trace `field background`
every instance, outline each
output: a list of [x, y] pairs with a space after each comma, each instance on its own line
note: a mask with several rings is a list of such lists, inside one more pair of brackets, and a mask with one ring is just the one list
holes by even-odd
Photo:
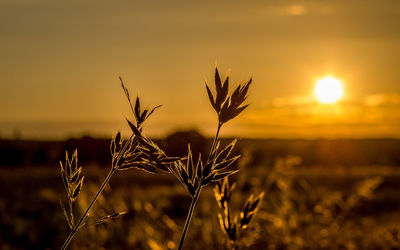
[[[265, 192], [263, 203], [255, 219], [242, 237], [240, 249], [303, 249], [307, 248], [344, 249], [398, 249], [400, 245], [400, 140], [382, 139], [347, 140], [343, 139], [325, 140], [261, 140], [239, 139], [235, 154], [242, 154], [242, 158], [235, 167], [241, 170], [231, 180], [237, 182], [237, 188], [232, 197], [233, 213], [237, 215], [249, 195]], [[61, 179], [58, 161], [63, 160], [66, 150], [78, 149], [78, 156], [86, 177], [83, 192], [80, 196], [76, 212], [82, 212], [107, 174], [110, 163], [108, 140], [85, 137], [63, 141], [38, 141], [0, 140], [0, 249], [58, 249], [68, 234], [68, 227], [59, 204], [60, 199], [65, 201], [66, 195]], [[151, 175], [138, 170], [117, 172], [95, 206], [87, 225], [74, 238], [71, 249], [176, 249], [191, 199], [177, 180], [170, 175]], [[208, 186], [202, 193], [185, 244], [185, 249], [227, 249], [228, 245], [218, 221], [217, 215], [220, 211], [215, 201], [212, 186]], [[156, 142], [170, 155], [186, 155], [186, 143], [191, 143], [192, 149], [205, 155], [212, 141], [193, 131], [174, 133]], [[96, 224], [97, 219], [116, 212], [128, 212], [121, 216], [101, 224]], [[230, 139], [222, 139], [223, 144], [229, 143]]]

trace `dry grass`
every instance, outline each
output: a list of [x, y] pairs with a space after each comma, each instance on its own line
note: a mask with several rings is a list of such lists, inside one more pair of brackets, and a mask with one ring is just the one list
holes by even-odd
[[82, 167], [78, 167], [78, 161], [77, 150], [75, 150], [72, 155], [72, 159], [70, 160], [67, 152], [66, 151], [66, 157], [64, 166], [60, 160], [61, 174], [64, 186], [67, 192], [68, 205], [68, 212], [61, 200], [60, 199], [60, 204], [63, 210], [65, 217], [70, 228], [72, 231], [76, 226], [74, 216], [73, 205], [80, 193], [82, 189], [84, 177], [85, 176], [81, 176]]
[[[78, 197], [83, 185], [83, 177], [80, 178], [81, 168], [77, 168], [77, 151], [74, 152], [72, 162], [66, 157], [66, 167], [61, 166], [63, 181], [68, 193], [69, 213], [61, 201], [61, 205], [71, 231], [61, 249], [66, 249], [77, 232], [85, 225], [91, 210], [93, 206], [116, 171], [137, 168], [153, 174], [171, 173], [182, 183], [192, 199], [187, 218], [182, 234], [178, 249], [182, 249], [183, 245], [195, 208], [198, 199], [201, 193], [202, 188], [212, 183], [218, 183], [223, 180], [226, 184], [228, 176], [234, 174], [238, 170], [227, 170], [240, 156], [231, 156], [236, 140], [220, 151], [219, 135], [222, 126], [240, 114], [248, 105], [242, 105], [247, 98], [247, 93], [252, 80], [242, 85], [237, 86], [235, 90], [229, 95], [229, 76], [222, 82], [217, 68], [215, 74], [215, 97], [206, 83], [206, 88], [210, 102], [218, 116], [217, 128], [215, 137], [206, 161], [199, 155], [196, 162], [189, 145], [187, 157], [183, 158], [167, 156], [159, 146], [143, 134], [143, 125], [146, 120], [159, 106], [149, 109], [142, 110], [140, 100], [138, 96], [133, 104], [128, 90], [125, 86], [121, 77], [120, 79], [122, 88], [130, 106], [135, 121], [126, 120], [133, 133], [128, 140], [123, 140], [120, 132], [116, 133], [111, 142], [110, 149], [112, 158], [112, 162], [110, 171], [85, 211], [81, 216], [77, 223], [75, 223], [72, 205]], [[236, 228], [236, 221], [232, 224], [229, 217], [229, 209], [225, 213], [224, 228], [233, 243], [232, 247], [236, 248], [238, 239], [237, 235], [241, 230], [245, 229], [258, 208], [262, 195], [254, 199], [250, 196], [241, 215], [240, 225]], [[120, 212], [100, 218], [98, 224], [122, 214]], [[227, 209], [228, 204], [224, 203]]]
[[230, 185], [227, 177], [222, 182], [218, 183], [215, 188], [214, 191], [217, 202], [219, 206], [223, 212], [218, 214], [219, 221], [222, 229], [229, 240], [230, 246], [233, 249], [238, 249], [240, 241], [240, 237], [243, 232], [249, 225], [250, 221], [254, 218], [256, 213], [260, 207], [264, 192], [255, 197], [252, 195], [248, 198], [241, 212], [240, 213], [240, 217], [234, 216], [234, 218], [231, 214], [231, 210], [229, 204], [232, 194], [237, 184]]
[[[110, 171], [85, 211], [75, 225], [72, 210], [72, 205], [81, 190], [83, 178], [79, 179], [74, 178], [79, 175], [82, 168], [76, 169], [73, 164], [77, 162], [77, 154], [75, 150], [73, 157], [73, 162], [68, 161], [68, 152], [66, 162], [68, 166], [65, 170], [61, 164], [64, 184], [67, 188], [70, 207], [70, 217], [67, 213], [65, 207], [61, 204], [71, 230], [61, 249], [66, 249], [75, 235], [85, 224], [92, 208], [116, 171], [125, 170], [132, 168], [138, 168], [153, 173], [169, 172], [170, 165], [180, 159], [167, 157], [163, 151], [154, 143], [142, 135], [142, 126], [145, 121], [159, 106], [155, 107], [151, 110], [145, 109], [142, 111], [139, 97], [136, 98], [135, 106], [133, 106], [129, 93], [120, 77], [123, 90], [127, 98], [133, 114], [136, 125], [127, 119], [128, 124], [133, 132], [128, 140], [123, 140], [119, 131], [111, 140], [110, 147], [112, 161]], [[103, 217], [98, 220], [100, 223], [107, 219], [113, 218], [122, 214], [120, 213], [114, 213], [114, 214]], [[73, 184], [74, 189], [71, 188]]]
[[[229, 178], [237, 183], [229, 204], [233, 215], [238, 215], [249, 195], [266, 192], [255, 219], [241, 236], [239, 249], [317, 249], [327, 245], [326, 249], [394, 249], [400, 244], [399, 186], [400, 175], [397, 168], [384, 166], [367, 167], [363, 166], [353, 167], [348, 175], [326, 166], [311, 167], [302, 165], [280, 171], [292, 181], [292, 187], [283, 193], [284, 185], [278, 186], [274, 184], [268, 189], [262, 185], [265, 176], [269, 176], [274, 166], [268, 164], [254, 165], [253, 161], [257, 156], [251, 151], [246, 153], [241, 151], [242, 156], [238, 163], [240, 173]], [[74, 238], [69, 249], [158, 249], [177, 249], [185, 219], [186, 211], [191, 199], [186, 190], [172, 175], [150, 175], [145, 172], [133, 169], [114, 176], [101, 195], [92, 210], [86, 224]], [[14, 169], [1, 168], [0, 173], [0, 249], [57, 249], [62, 244], [69, 229], [59, 205], [59, 197], [65, 198], [65, 189], [61, 181], [59, 166], [30, 168], [22, 166]], [[219, 224], [217, 214], [222, 212], [214, 198], [213, 184], [203, 188], [184, 248], [197, 249], [226, 249], [227, 239]], [[84, 212], [108, 171], [108, 167], [84, 163], [83, 170], [85, 177], [83, 189], [75, 203], [75, 211], [78, 216]], [[374, 190], [371, 197], [362, 199], [347, 213], [339, 229], [334, 225], [330, 230], [325, 230], [334, 217], [340, 216], [342, 212], [334, 202], [355, 195], [365, 180], [372, 178], [378, 174], [383, 176], [383, 183]], [[98, 219], [125, 210], [126, 214], [118, 218], [110, 219], [99, 225], [95, 224]], [[318, 204], [331, 205], [329, 209], [318, 210]], [[250, 165], [242, 166], [243, 158], [250, 159]], [[281, 200], [276, 199], [284, 196], [288, 197]], [[243, 144], [237, 143], [238, 148]]]

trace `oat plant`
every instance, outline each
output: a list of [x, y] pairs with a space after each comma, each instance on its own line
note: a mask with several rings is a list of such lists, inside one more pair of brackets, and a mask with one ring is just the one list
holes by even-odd
[[61, 174], [63, 183], [67, 193], [68, 206], [66, 208], [60, 199], [60, 205], [64, 213], [64, 215], [71, 230], [76, 227], [75, 222], [75, 218], [73, 209], [73, 205], [77, 199], [82, 189], [83, 184], [84, 176], [81, 176], [82, 167], [78, 167], [78, 160], [77, 151], [76, 148], [71, 156], [71, 159], [69, 159], [68, 151], [66, 152], [65, 163], [64, 165], [60, 160]]
[[182, 249], [183, 245], [195, 208], [197, 202], [203, 187], [211, 183], [220, 181], [224, 178], [237, 172], [237, 170], [224, 170], [237, 160], [239, 156], [233, 157], [231, 153], [236, 141], [236, 140], [221, 150], [219, 148], [219, 134], [222, 126], [226, 123], [240, 114], [248, 105], [242, 105], [247, 98], [247, 93], [252, 80], [251, 78], [246, 84], [240, 84], [229, 96], [229, 75], [222, 84], [217, 67], [215, 73], [215, 88], [216, 94], [214, 95], [206, 83], [206, 88], [209, 99], [212, 106], [216, 112], [218, 117], [217, 129], [210, 151], [207, 161], [203, 162], [200, 154], [196, 162], [190, 148], [188, 150], [188, 154], [186, 158], [175, 162], [170, 170], [184, 186], [190, 195], [192, 199], [185, 224], [181, 237], [178, 249]]
[[[76, 168], [77, 160], [77, 155], [76, 150], [71, 161], [69, 160], [67, 154], [66, 167], [61, 164], [62, 174], [64, 185], [67, 189], [70, 207], [69, 214], [61, 202], [62, 207], [71, 231], [61, 248], [66, 249], [75, 235], [85, 224], [90, 211], [100, 195], [112, 177], [117, 171], [126, 170], [133, 168], [137, 168], [152, 173], [170, 173], [171, 165], [181, 158], [167, 157], [165, 153], [152, 141], [144, 136], [142, 132], [144, 123], [149, 116], [160, 106], [157, 106], [151, 109], [147, 109], [142, 110], [140, 99], [136, 96], [135, 104], [133, 105], [128, 91], [120, 77], [122, 88], [129, 103], [135, 121], [127, 120], [129, 126], [133, 132], [129, 139], [124, 140], [118, 131], [111, 141], [110, 148], [112, 158], [110, 171], [87, 208], [76, 224], [74, 218], [71, 207], [82, 187], [83, 177], [79, 178], [81, 168]], [[99, 224], [105, 220], [114, 218], [122, 213], [115, 213], [115, 214], [98, 219]]]
[[[239, 156], [231, 156], [236, 140], [224, 148], [220, 150], [219, 135], [221, 127], [226, 123], [240, 114], [248, 105], [242, 105], [246, 99], [248, 90], [252, 80], [251, 79], [246, 83], [237, 87], [230, 96], [228, 96], [229, 84], [229, 78], [228, 76], [222, 84], [217, 68], [215, 74], [215, 85], [216, 95], [214, 96], [206, 83], [206, 88], [211, 104], [218, 116], [218, 121], [216, 134], [211, 147], [207, 161], [203, 162], [200, 154], [196, 162], [189, 146], [188, 156], [184, 158], [174, 157], [169, 157], [151, 140], [147, 138], [143, 133], [143, 123], [159, 106], [149, 109], [142, 110], [139, 97], [136, 97], [135, 104], [132, 103], [130, 95], [121, 78], [121, 85], [128, 101], [134, 118], [134, 122], [126, 118], [128, 124], [132, 131], [132, 134], [129, 139], [123, 140], [120, 131], [113, 137], [110, 147], [112, 158], [110, 171], [87, 208], [76, 224], [75, 224], [71, 207], [69, 214], [62, 203], [61, 205], [71, 230], [61, 249], [66, 249], [77, 232], [85, 224], [90, 211], [107, 184], [116, 171], [137, 168], [154, 174], [163, 173], [171, 173], [177, 177], [191, 195], [192, 199], [188, 214], [179, 245], [179, 249], [182, 249], [184, 240], [187, 233], [194, 210], [202, 188], [210, 183], [217, 182], [228, 176], [237, 172], [234, 170], [224, 170], [237, 160]], [[62, 168], [62, 173], [64, 182], [67, 188], [70, 207], [76, 198], [82, 188], [83, 178], [78, 178], [81, 170], [75, 167], [69, 168]], [[106, 217], [106, 219], [113, 218], [114, 214]], [[67, 166], [71, 165], [67, 158]], [[74, 154], [76, 161], [78, 157]], [[104, 218], [99, 220], [101, 222]]]
[[236, 186], [235, 183], [231, 185], [229, 183], [228, 176], [222, 181], [217, 183], [214, 189], [214, 193], [219, 207], [221, 208], [222, 212], [218, 214], [220, 225], [222, 230], [229, 240], [230, 245], [232, 250], [238, 249], [241, 235], [248, 226], [250, 222], [254, 217], [260, 206], [264, 194], [263, 192], [257, 196], [250, 195], [240, 213], [239, 219], [236, 215], [234, 218], [231, 214], [231, 210], [229, 204], [232, 194]]

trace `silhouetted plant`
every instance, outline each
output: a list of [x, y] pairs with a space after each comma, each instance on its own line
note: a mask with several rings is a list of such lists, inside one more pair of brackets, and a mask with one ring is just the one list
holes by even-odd
[[192, 200], [179, 245], [178, 249], [182, 249], [183, 245], [190, 223], [197, 201], [203, 187], [213, 182], [217, 182], [222, 179], [237, 172], [234, 170], [222, 171], [238, 159], [239, 156], [233, 157], [229, 157], [236, 142], [236, 140], [219, 152], [219, 135], [222, 125], [239, 115], [248, 105], [241, 106], [246, 99], [248, 90], [252, 80], [251, 78], [247, 83], [238, 86], [230, 96], [228, 96], [229, 88], [229, 75], [222, 84], [217, 67], [215, 73], [215, 85], [216, 95], [214, 96], [206, 83], [206, 88], [210, 102], [218, 116], [218, 121], [216, 134], [211, 147], [207, 161], [203, 164], [200, 154], [196, 163], [194, 163], [192, 153], [189, 146], [188, 155], [185, 163], [181, 160], [176, 162], [172, 171], [185, 187], [191, 196]]
[[[129, 139], [123, 140], [120, 131], [111, 139], [110, 149], [112, 157], [112, 162], [110, 171], [86, 210], [77, 223], [72, 223], [73, 219], [72, 215], [66, 218], [72, 230], [61, 248], [63, 249], [67, 247], [78, 230], [84, 225], [88, 215], [94, 204], [114, 174], [118, 170], [126, 170], [132, 168], [137, 168], [154, 174], [163, 173], [170, 173], [176, 176], [186, 189], [191, 196], [192, 200], [178, 249], [182, 249], [183, 244], [196, 203], [200, 195], [202, 187], [214, 182], [218, 182], [224, 178], [237, 172], [237, 170], [225, 170], [237, 160], [240, 156], [231, 156], [232, 150], [237, 140], [235, 140], [223, 149], [219, 150], [220, 145], [219, 140], [219, 135], [222, 125], [239, 115], [248, 105], [241, 106], [246, 99], [248, 90], [252, 80], [251, 79], [246, 83], [237, 87], [230, 96], [228, 96], [229, 84], [229, 78], [228, 76], [222, 85], [217, 68], [215, 74], [215, 84], [216, 94], [215, 99], [206, 83], [206, 87], [211, 104], [217, 113], [218, 117], [218, 122], [216, 134], [211, 147], [207, 161], [203, 162], [199, 154], [196, 164], [189, 146], [187, 157], [183, 158], [177, 157], [168, 157], [163, 150], [158, 147], [153, 141], [145, 137], [142, 131], [144, 122], [159, 106], [149, 109], [142, 110], [139, 97], [136, 97], [135, 105], [132, 103], [129, 92], [120, 78], [122, 88], [128, 101], [135, 120], [133, 121], [126, 119], [128, 124], [132, 131], [132, 134]], [[75, 184], [75, 172], [71, 176], [69, 172], [62, 171], [63, 175], [67, 176], [67, 181], [73, 178], [74, 191], [70, 191], [68, 198], [75, 199], [75, 189], [77, 193], [81, 190], [83, 178], [81, 178], [79, 183]], [[119, 215], [122, 213], [117, 213], [102, 218], [98, 221], [101, 222], [105, 219]], [[250, 215], [253, 212], [249, 209], [244, 216]], [[243, 217], [243, 221], [250, 220], [250, 217]], [[73, 168], [79, 175], [80, 171]], [[65, 207], [62, 205], [65, 212], [67, 214]]]
[[220, 225], [222, 230], [228, 238], [232, 249], [238, 249], [240, 236], [243, 231], [249, 226], [250, 221], [254, 218], [257, 211], [260, 207], [261, 201], [264, 195], [264, 192], [255, 197], [252, 195], [248, 198], [240, 214], [239, 218], [236, 216], [232, 217], [230, 210], [229, 203], [233, 192], [237, 184], [230, 185], [229, 181], [227, 176], [223, 181], [217, 183], [214, 189], [215, 197], [219, 206], [223, 212], [218, 214]]
[[78, 169], [78, 163], [77, 150], [75, 149], [70, 160], [67, 151], [66, 153], [65, 162], [64, 166], [60, 160], [60, 162], [62, 181], [67, 192], [68, 204], [68, 208], [66, 208], [60, 199], [60, 204], [63, 210], [66, 219], [69, 226], [71, 230], [76, 227], [74, 217], [73, 205], [76, 200], [82, 189], [83, 184], [84, 176], [80, 176], [82, 168], [80, 166]]
[[[70, 207], [70, 216], [66, 211], [65, 207], [61, 204], [66, 215], [67, 220], [71, 230], [61, 249], [66, 249], [77, 232], [84, 224], [90, 211], [107, 184], [117, 170], [126, 170], [132, 168], [136, 168], [144, 170], [151, 173], [166, 173], [170, 172], [170, 165], [181, 158], [175, 158], [167, 157], [163, 151], [153, 142], [145, 137], [142, 133], [142, 128], [145, 121], [159, 106], [154, 107], [150, 110], [145, 108], [142, 112], [139, 96], [137, 98], [133, 107], [129, 93], [123, 82], [120, 77], [121, 85], [127, 98], [133, 114], [136, 125], [131, 121], [126, 119], [133, 132], [129, 139], [123, 140], [119, 131], [111, 141], [110, 148], [112, 159], [111, 169], [96, 194], [83, 214], [77, 223], [74, 223], [72, 211]], [[72, 204], [81, 190], [83, 178], [78, 180], [81, 169], [75, 166], [77, 162], [77, 154], [75, 150], [72, 161], [68, 161], [68, 154], [66, 160], [66, 169], [61, 164], [63, 180], [68, 192], [69, 203]], [[102, 222], [107, 219], [121, 215], [123, 213], [116, 213], [104, 217], [97, 221]]]

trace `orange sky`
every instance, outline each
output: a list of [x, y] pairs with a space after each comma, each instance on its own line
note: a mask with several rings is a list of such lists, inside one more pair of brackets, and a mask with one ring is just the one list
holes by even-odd
[[[244, 137], [314, 138], [321, 137], [400, 137], [400, 1], [349, 0], [345, 1], [203, 1], [199, 2], [177, 1], [98, 1], [77, 0], [63, 1], [41, 0], [0, 0], [0, 136], [9, 137], [17, 133], [26, 138], [59, 138], [87, 133], [109, 136], [118, 129], [128, 132], [123, 117], [131, 115], [117, 79], [120, 74], [133, 94], [139, 93], [146, 105], [164, 104], [147, 123], [148, 135], [162, 136], [176, 129], [195, 128], [208, 135], [214, 131], [215, 115], [208, 101], [203, 81], [212, 82], [214, 66], [218, 63], [222, 76], [229, 71], [234, 85], [253, 76], [254, 82], [248, 99], [251, 105], [239, 118], [228, 123], [222, 134]], [[344, 82], [345, 96], [337, 105], [319, 105], [312, 95], [316, 80], [327, 75], [335, 76]]]

